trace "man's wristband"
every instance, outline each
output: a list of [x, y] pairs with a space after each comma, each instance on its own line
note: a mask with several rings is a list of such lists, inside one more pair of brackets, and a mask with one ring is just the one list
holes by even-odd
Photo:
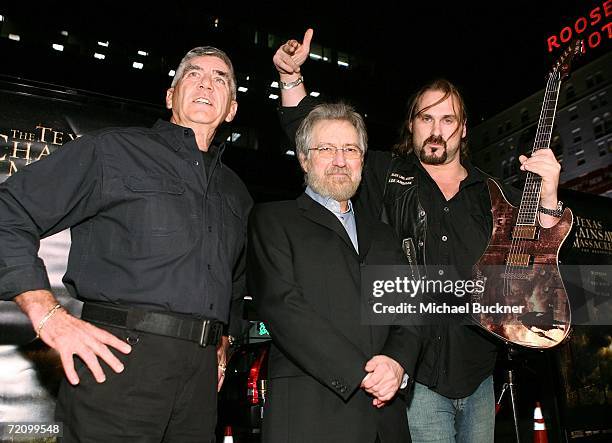
[[557, 218], [561, 218], [563, 214], [563, 203], [562, 201], [558, 201], [556, 209], [551, 209], [545, 208], [540, 205], [539, 204], [538, 211], [541, 213], [552, 216]]
[[288, 90], [293, 88], [301, 84], [304, 80], [303, 76], [300, 75], [296, 80], [287, 83], [282, 81], [279, 81], [280, 85], [283, 90]]
[[62, 306], [58, 303], [50, 309], [40, 321], [37, 328], [36, 333], [36, 339], [40, 338], [40, 334], [42, 330], [42, 329], [46, 323], [58, 310], [62, 308]]

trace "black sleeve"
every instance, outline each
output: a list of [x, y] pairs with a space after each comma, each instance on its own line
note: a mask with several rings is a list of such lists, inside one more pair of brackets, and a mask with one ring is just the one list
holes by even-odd
[[414, 377], [416, 366], [421, 352], [422, 344], [421, 332], [419, 326], [391, 326], [387, 340], [382, 350], [381, 354], [385, 355], [393, 359], [399, 363], [410, 377]]
[[379, 220], [382, 211], [385, 186], [391, 162], [391, 153], [382, 151], [372, 151], [367, 152], [364, 164], [361, 184], [353, 200], [359, 209], [365, 211], [373, 219]]
[[305, 96], [296, 107], [279, 107], [279, 117], [281, 126], [292, 143], [295, 143], [295, 135], [301, 123], [311, 110], [322, 102], [321, 101], [310, 96]]
[[40, 239], [68, 228], [96, 214], [103, 205], [102, 198], [103, 165], [102, 160], [96, 148], [96, 140], [87, 135], [66, 144], [49, 156], [22, 169], [0, 185], [0, 299], [8, 300], [26, 291], [50, 288], [45, 265], [38, 255]]

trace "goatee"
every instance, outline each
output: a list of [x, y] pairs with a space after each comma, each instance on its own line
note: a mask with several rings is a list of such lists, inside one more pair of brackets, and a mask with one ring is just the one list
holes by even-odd
[[[446, 161], [448, 157], [447, 146], [446, 141], [440, 136], [432, 135], [425, 140], [420, 148], [421, 149], [415, 149], [418, 153], [419, 158], [422, 163], [430, 165], [435, 165], [442, 164]], [[428, 154], [425, 149], [427, 144], [433, 144], [442, 145], [442, 148], [436, 148], [435, 153], [436, 151], [442, 149], [442, 155]]]

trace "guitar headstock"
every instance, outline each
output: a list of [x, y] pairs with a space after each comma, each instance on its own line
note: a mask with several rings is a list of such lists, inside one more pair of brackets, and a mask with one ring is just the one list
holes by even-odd
[[559, 79], [564, 80], [568, 76], [571, 66], [574, 57], [580, 55], [584, 53], [584, 40], [578, 39], [579, 40], [574, 40], [562, 54], [554, 65], [549, 75], [559, 74]]

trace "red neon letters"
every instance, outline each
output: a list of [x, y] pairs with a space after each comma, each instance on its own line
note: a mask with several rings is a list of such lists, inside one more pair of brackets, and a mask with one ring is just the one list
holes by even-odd
[[[552, 35], [547, 38], [547, 46], [548, 52], [552, 52], [556, 49], [561, 48], [573, 39], [581, 37], [585, 39], [587, 48], [594, 48], [600, 45], [604, 37], [608, 39], [612, 38], [612, 23], [609, 18], [612, 14], [612, 0], [605, 0], [602, 5], [594, 8], [589, 11], [587, 16], [581, 16], [577, 18], [571, 26], [564, 26], [558, 34]], [[588, 35], [582, 36], [580, 35], [588, 31]]]

